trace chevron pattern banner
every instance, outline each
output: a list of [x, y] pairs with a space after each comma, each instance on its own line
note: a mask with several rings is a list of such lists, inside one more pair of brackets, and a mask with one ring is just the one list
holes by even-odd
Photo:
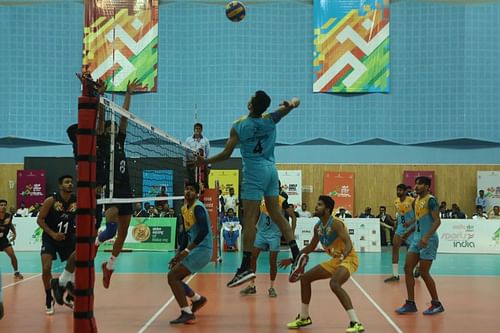
[[83, 69], [91, 72], [94, 79], [101, 79], [106, 82], [107, 92], [125, 92], [128, 82], [137, 79], [142, 83], [144, 91], [157, 92], [158, 58], [158, 0], [85, 0], [85, 18], [83, 52]]
[[389, 0], [314, 0], [314, 40], [313, 63], [313, 92], [354, 93], [381, 92], [389, 92]]

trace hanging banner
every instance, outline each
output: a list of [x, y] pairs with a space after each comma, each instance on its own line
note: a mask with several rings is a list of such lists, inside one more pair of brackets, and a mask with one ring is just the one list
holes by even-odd
[[89, 71], [94, 79], [100, 79], [104, 81], [109, 92], [125, 92], [129, 81], [138, 80], [143, 87], [143, 91], [157, 92], [158, 58], [158, 0], [85, 0], [85, 11], [83, 49], [83, 70]]
[[46, 197], [46, 181], [45, 170], [17, 170], [17, 204], [16, 208], [20, 208], [20, 204], [24, 202], [26, 208], [30, 208], [37, 203], [42, 204]]
[[219, 203], [218, 196], [218, 188], [212, 188], [208, 189], [205, 189], [200, 197], [200, 199], [204, 204], [208, 212], [210, 218], [212, 230], [212, 256], [211, 261], [218, 261], [219, 259], [218, 253], [217, 238], [219, 233], [218, 230], [218, 207]]
[[[161, 193], [161, 189], [163, 186], [165, 187], [167, 196], [173, 196], [173, 171], [165, 169], [163, 170], [143, 170], [143, 197], [155, 197]], [[173, 207], [173, 200], [168, 200], [169, 207]], [[153, 200], [148, 203], [154, 206], [156, 200]]]
[[479, 190], [484, 190], [485, 193], [484, 196], [486, 199], [486, 212], [490, 214], [492, 210], [495, 205], [500, 206], [500, 171], [477, 171], [477, 189], [476, 196], [480, 195], [479, 194]]
[[389, 0], [314, 0], [313, 92], [361, 93], [372, 92], [389, 92]]
[[302, 203], [302, 170], [278, 170], [279, 178], [281, 182], [282, 189], [288, 194], [288, 203], [294, 204], [295, 208], [300, 207]]
[[411, 187], [413, 190], [415, 186], [415, 180], [417, 177], [424, 176], [429, 177], [431, 180], [431, 194], [436, 195], [435, 188], [435, 176], [434, 171], [421, 171], [409, 170], [405, 170], [403, 176], [403, 183], [408, 186], [412, 186]]
[[337, 211], [340, 207], [344, 208], [352, 214], [354, 211], [355, 180], [354, 173], [350, 172], [324, 172], [324, 184], [323, 193], [330, 196], [334, 199], [335, 203], [335, 211]]
[[212, 190], [214, 188], [217, 180], [219, 185], [219, 190], [221, 190], [223, 195], [229, 195], [229, 188], [234, 188], [234, 192], [237, 198], [239, 195], [239, 170], [213, 170], [213, 168], [210, 172], [209, 181], [209, 186]]

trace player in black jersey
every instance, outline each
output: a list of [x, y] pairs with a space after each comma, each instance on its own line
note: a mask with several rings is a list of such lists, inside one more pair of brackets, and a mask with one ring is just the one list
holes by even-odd
[[[110, 120], [105, 121], [104, 109], [100, 108], [98, 114], [97, 137], [97, 184], [104, 185], [106, 197], [110, 197], [110, 183], [109, 179], [111, 135], [114, 133], [114, 138], [113, 189], [112, 198], [133, 198], [125, 149], [125, 144], [128, 121], [127, 117], [121, 115], [118, 129], [115, 122]], [[121, 251], [126, 238], [133, 210], [132, 203], [122, 204], [112, 203], [105, 206], [106, 228], [98, 236], [96, 240], [96, 246], [112, 238], [117, 235], [113, 245], [112, 254], [107, 262], [102, 263], [103, 279], [103, 284], [105, 288], [109, 288], [110, 279], [113, 272], [116, 259]], [[123, 105], [124, 110], [129, 110], [132, 93], [140, 87], [140, 83], [136, 80], [128, 83]], [[100, 172], [104, 169], [104, 173]]]
[[12, 235], [11, 241], [15, 240], [16, 236], [16, 231], [14, 226], [12, 223], [12, 219], [9, 213], [7, 213], [7, 201], [3, 199], [0, 199], [0, 251], [4, 251], [9, 257], [14, 271], [14, 279], [22, 279], [23, 277], [20, 273], [18, 269], [18, 264], [16, 256], [13, 248], [9, 240], [8, 236], [11, 231]]
[[75, 234], [76, 196], [72, 194], [73, 188], [73, 178], [69, 175], [64, 175], [58, 178], [59, 188], [59, 192], [47, 198], [42, 205], [37, 221], [38, 225], [43, 229], [41, 254], [42, 266], [42, 277], [46, 295], [46, 314], [51, 316], [54, 312], [54, 302], [51, 293], [51, 288], [50, 284], [51, 278], [52, 261], [57, 259], [57, 254], [62, 262], [69, 260], [65, 271], [74, 271], [74, 257], [71, 261], [69, 256], [74, 256], [75, 244]]

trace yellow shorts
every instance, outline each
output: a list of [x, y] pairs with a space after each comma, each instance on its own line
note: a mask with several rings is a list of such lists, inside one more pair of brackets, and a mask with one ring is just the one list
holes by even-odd
[[321, 267], [333, 275], [339, 266], [345, 267], [351, 275], [356, 271], [359, 265], [359, 260], [356, 252], [352, 251], [345, 259], [341, 260], [338, 258], [333, 258], [320, 264]]

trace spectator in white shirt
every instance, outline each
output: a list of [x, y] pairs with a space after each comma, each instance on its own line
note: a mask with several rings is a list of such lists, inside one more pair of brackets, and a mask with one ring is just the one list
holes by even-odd
[[306, 203], [302, 203], [301, 208], [299, 208], [295, 211], [299, 214], [299, 217], [304, 217], [308, 218], [312, 217], [312, 216], [311, 212], [307, 211], [307, 205]]
[[[186, 144], [206, 159], [209, 157], [209, 152], [210, 146], [209, 139], [202, 135], [203, 127], [202, 123], [195, 123], [194, 126], [194, 131], [193, 135], [188, 137], [186, 140]], [[210, 171], [210, 164], [206, 168], [202, 184], [206, 187], [208, 186], [208, 175]], [[187, 159], [190, 160], [194, 160], [197, 158], [194, 156], [192, 156]], [[197, 178], [193, 178], [193, 180]]]
[[487, 214], [483, 212], [483, 207], [481, 205], [477, 205], [476, 208], [476, 213], [472, 215], [472, 219], [477, 220], [488, 219], [488, 218]]
[[239, 205], [238, 198], [235, 194], [234, 189], [233, 187], [229, 188], [229, 195], [224, 196], [224, 207], [226, 211], [226, 212], [230, 209], [231, 209], [235, 212], [237, 212], [237, 206]]
[[28, 208], [25, 207], [25, 203], [23, 202], [21, 202], [20, 207], [16, 212], [16, 215], [14, 216], [21, 217], [27, 217], [29, 215], [29, 211]]

